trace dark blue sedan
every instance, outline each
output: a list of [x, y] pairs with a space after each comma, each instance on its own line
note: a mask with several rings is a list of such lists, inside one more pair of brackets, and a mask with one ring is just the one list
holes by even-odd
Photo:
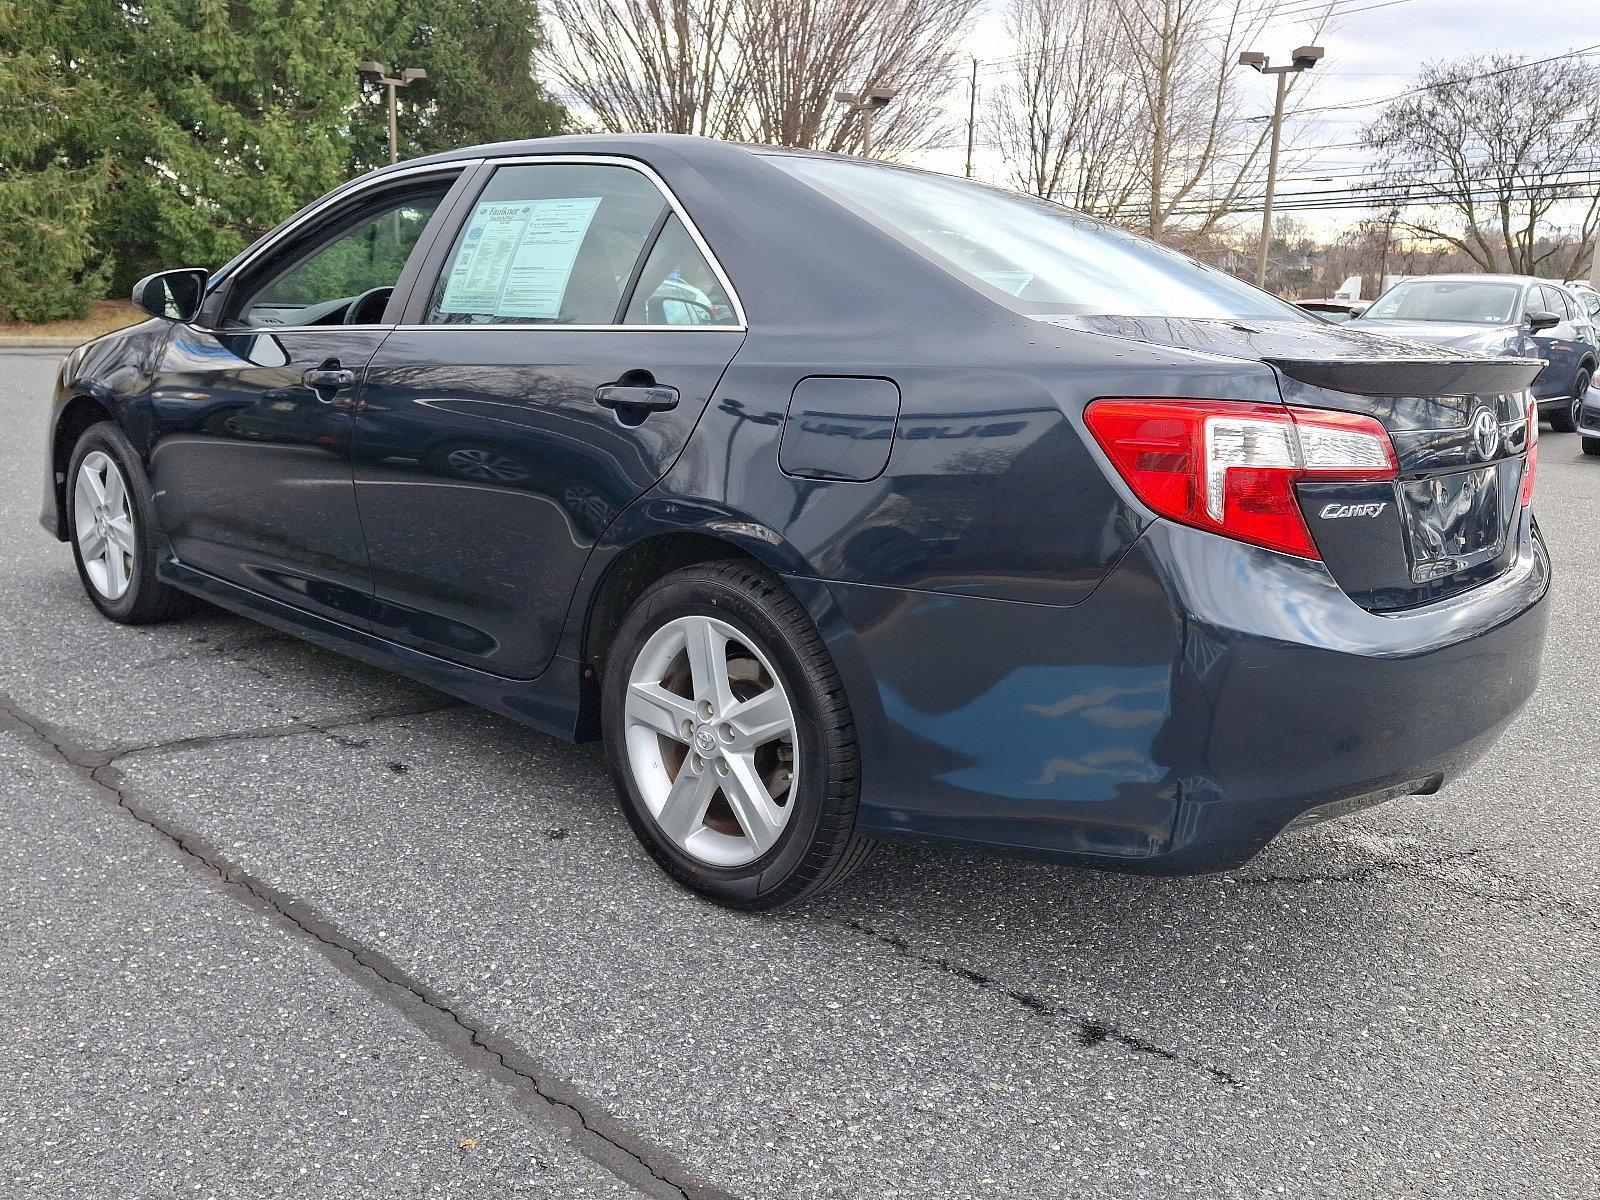
[[567, 739], [604, 737], [623, 813], [664, 870], [708, 897], [750, 910], [797, 900], [842, 877], [884, 837], [944, 838], [1158, 873], [1211, 872], [1242, 864], [1285, 827], [1439, 787], [1484, 753], [1534, 688], [1545, 631], [1549, 562], [1530, 509], [1535, 470], [1534, 360], [1430, 348], [1339, 328], [1152, 243], [1047, 203], [931, 174], [851, 159], [669, 137], [574, 137], [473, 148], [372, 173], [313, 203], [219, 271], [166, 271], [136, 289], [150, 321], [79, 347], [63, 362], [51, 415], [43, 526], [71, 544], [88, 598], [112, 621], [149, 623], [205, 600], [400, 672]]
[[1581, 404], [1595, 376], [1600, 356], [1600, 334], [1579, 295], [1554, 281], [1523, 276], [1477, 274], [1429, 276], [1400, 281], [1373, 302], [1359, 318], [1359, 328], [1479, 354], [1537, 358], [1545, 364], [1531, 386], [1542, 414], [1557, 432], [1574, 432]]

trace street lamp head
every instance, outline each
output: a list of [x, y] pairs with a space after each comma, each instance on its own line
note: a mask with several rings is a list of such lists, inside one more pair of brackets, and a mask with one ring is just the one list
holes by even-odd
[[1238, 65], [1251, 67], [1259, 71], [1263, 70], [1269, 63], [1268, 55], [1261, 52], [1253, 51], [1241, 51], [1238, 57]]
[[402, 82], [407, 84], [419, 80], [427, 79], [427, 70], [420, 68], [407, 68], [402, 72], [401, 77]]
[[1295, 67], [1300, 70], [1310, 69], [1320, 60], [1324, 57], [1324, 48], [1316, 46], [1302, 46], [1292, 51], [1292, 60]]
[[837, 91], [833, 93], [832, 99], [836, 102], [843, 104], [853, 105], [857, 103], [858, 99], [856, 94], [842, 91]]
[[873, 88], [866, 92], [864, 99], [868, 106], [874, 108], [882, 108], [889, 104], [896, 96], [896, 92], [891, 89], [883, 88]]
[[361, 62], [357, 68], [359, 75], [380, 78], [387, 74], [387, 67], [378, 61], [369, 59]]

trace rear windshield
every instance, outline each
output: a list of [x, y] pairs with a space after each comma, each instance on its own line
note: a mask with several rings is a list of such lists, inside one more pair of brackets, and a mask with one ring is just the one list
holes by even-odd
[[1520, 290], [1519, 285], [1497, 282], [1439, 280], [1435, 281], [1408, 281], [1397, 284], [1372, 304], [1364, 315], [1365, 319], [1384, 319], [1489, 324], [1508, 324], [1514, 321]]
[[1042, 316], [1063, 314], [1311, 321], [1305, 313], [1250, 285], [1147, 240], [1052, 203], [949, 177], [859, 161], [775, 154], [769, 160], [923, 248], [954, 275], [1000, 295], [1018, 311]]

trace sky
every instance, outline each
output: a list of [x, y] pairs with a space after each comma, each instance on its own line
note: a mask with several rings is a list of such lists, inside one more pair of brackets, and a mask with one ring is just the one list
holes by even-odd
[[[1423, 63], [1472, 55], [1509, 53], [1541, 58], [1600, 43], [1600, 0], [1334, 0], [1335, 17], [1319, 39], [1327, 55], [1313, 72], [1301, 104], [1315, 106], [1360, 102], [1406, 89]], [[1295, 147], [1280, 169], [1278, 194], [1345, 187], [1354, 180], [1321, 181], [1315, 177], [1350, 175], [1365, 162], [1359, 149], [1339, 145], [1356, 140], [1363, 123], [1379, 110], [1371, 109], [1321, 114], [1286, 123], [1285, 145]], [[982, 59], [1002, 59], [1018, 51], [1004, 34], [1000, 0], [989, 0], [962, 48], [980, 60], [980, 107], [984, 78]], [[1268, 54], [1274, 63], [1286, 61], [1291, 50], [1310, 41], [1314, 28], [1302, 19], [1288, 18], [1269, 24], [1253, 48]], [[958, 174], [964, 169], [965, 145], [922, 155], [917, 165]], [[1325, 214], [1295, 213], [1321, 234], [1367, 216], [1360, 211], [1342, 210]], [[975, 176], [1001, 183], [1004, 168], [994, 150], [975, 151]], [[1270, 114], [1273, 82], [1240, 67], [1246, 87], [1259, 93], [1261, 113]], [[968, 104], [964, 85], [950, 101], [964, 123]], [[1305, 9], [1307, 0], [1283, 0], [1285, 10]]]

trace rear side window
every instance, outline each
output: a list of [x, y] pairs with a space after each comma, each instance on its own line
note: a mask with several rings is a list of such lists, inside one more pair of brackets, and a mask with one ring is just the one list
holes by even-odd
[[677, 216], [673, 214], [664, 226], [640, 274], [625, 316], [625, 323], [652, 325], [736, 325], [737, 317], [728, 295], [707, 260]]
[[473, 205], [432, 293], [425, 320], [430, 324], [556, 324], [607, 325], [615, 323], [626, 287], [653, 232], [668, 208], [660, 192], [644, 175], [625, 167], [601, 165], [527, 164], [499, 168]]
[[1103, 315], [1225, 319], [1256, 318], [1306, 322], [1312, 319], [1305, 312], [1239, 280], [1152, 242], [1053, 203], [949, 177], [875, 163], [775, 153], [770, 161], [919, 248], [956, 277], [975, 284], [1017, 311], [1037, 316]]

